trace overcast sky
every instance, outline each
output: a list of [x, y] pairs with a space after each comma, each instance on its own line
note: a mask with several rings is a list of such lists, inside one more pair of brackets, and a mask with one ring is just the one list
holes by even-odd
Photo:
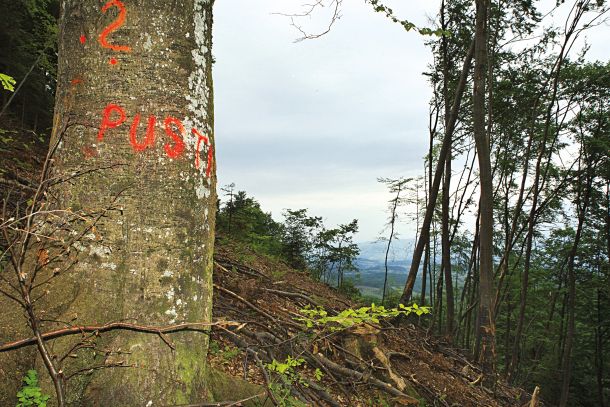
[[[272, 13], [298, 11], [301, 0], [223, 0], [216, 2], [214, 41], [215, 128], [219, 187], [235, 181], [237, 189], [246, 191], [260, 202], [263, 209], [272, 213], [278, 221], [284, 209], [308, 208], [311, 214], [324, 217], [328, 227], [357, 218], [361, 227], [357, 241], [374, 240], [384, 227], [388, 194], [376, 178], [420, 175], [428, 141], [428, 103], [432, 93], [423, 74], [431, 60], [431, 54], [424, 44], [426, 38], [392, 23], [361, 0], [345, 0], [340, 19], [328, 34], [319, 39], [294, 43], [299, 34], [290, 24], [290, 20]], [[437, 13], [439, 0], [411, 0], [406, 2], [387, 2], [399, 16], [423, 26]], [[593, 56], [607, 60], [609, 55], [605, 40], [591, 50]], [[323, 14], [316, 14], [308, 23], [314, 31], [329, 20]], [[414, 238], [414, 225], [402, 225], [402, 237]], [[609, 34], [606, 26], [597, 37]]]

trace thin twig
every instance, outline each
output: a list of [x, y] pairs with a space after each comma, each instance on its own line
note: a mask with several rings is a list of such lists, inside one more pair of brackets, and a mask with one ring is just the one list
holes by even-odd
[[[223, 407], [242, 406], [247, 402], [255, 399], [264, 397], [266, 393], [261, 393], [236, 401], [227, 401], [212, 403], [207, 403], [185, 404], [175, 405], [170, 407]], [[165, 407], [169, 407], [171, 406], [167, 406]]]
[[[199, 322], [187, 323], [165, 326], [156, 326], [142, 325], [119, 322], [96, 326], [78, 326], [60, 329], [41, 334], [42, 340], [48, 340], [71, 335], [96, 332], [101, 333], [116, 330], [126, 330], [147, 333], [153, 333], [161, 336], [164, 334], [173, 333], [181, 331], [207, 331], [203, 329], [215, 326], [239, 326], [243, 324], [233, 321], [219, 321], [215, 322]], [[0, 353], [36, 344], [36, 338], [33, 337], [0, 345]]]
[[296, 23], [296, 19], [309, 18], [315, 13], [316, 9], [318, 9], [327, 7], [324, 0], [317, 0], [313, 3], [303, 5], [308, 8], [300, 13], [272, 13], [272, 14], [290, 18], [291, 23], [290, 25], [296, 29], [302, 35], [294, 41], [296, 42], [300, 42], [305, 40], [316, 39], [321, 37], [329, 33], [334, 25], [341, 17], [341, 7], [343, 0], [331, 0], [328, 6], [332, 7], [332, 13], [326, 28], [319, 32], [315, 33], [308, 33], [301, 25]]

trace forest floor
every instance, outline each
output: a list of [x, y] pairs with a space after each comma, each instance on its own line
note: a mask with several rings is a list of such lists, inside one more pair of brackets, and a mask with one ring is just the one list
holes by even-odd
[[[405, 406], [542, 406], [541, 402], [532, 402], [532, 396], [499, 380], [494, 390], [483, 387], [481, 369], [447, 344], [428, 335], [425, 330], [417, 326], [417, 318], [427, 318], [431, 316], [409, 317], [397, 327], [386, 321], [358, 324], [345, 329], [333, 330], [323, 326], [306, 327], [300, 320], [304, 307], [322, 307], [332, 316], [348, 308], [357, 309], [361, 306], [333, 289], [312, 279], [307, 274], [292, 269], [282, 262], [257, 254], [246, 247], [221, 237], [217, 241], [214, 276], [214, 318], [240, 322], [240, 327], [232, 331], [222, 328], [215, 329], [211, 338], [210, 364], [213, 368], [237, 379], [260, 385], [261, 395], [243, 405], [319, 406]], [[281, 365], [289, 365], [286, 358], [301, 359], [301, 365], [286, 368], [287, 373], [281, 374], [267, 366], [275, 360]]]

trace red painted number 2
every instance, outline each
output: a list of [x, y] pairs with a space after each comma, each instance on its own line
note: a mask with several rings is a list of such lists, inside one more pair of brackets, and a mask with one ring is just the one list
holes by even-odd
[[108, 9], [112, 7], [116, 7], [120, 10], [117, 18], [103, 30], [99, 37], [99, 42], [102, 47], [112, 49], [113, 51], [117, 51], [130, 52], [131, 48], [125, 45], [119, 45], [111, 44], [107, 42], [107, 36], [119, 28], [124, 24], [126, 17], [126, 9], [124, 5], [121, 1], [117, 0], [111, 0], [106, 3], [102, 8], [102, 12], [105, 13]]

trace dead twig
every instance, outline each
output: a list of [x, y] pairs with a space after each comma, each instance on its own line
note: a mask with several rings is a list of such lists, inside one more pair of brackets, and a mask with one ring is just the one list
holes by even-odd
[[255, 399], [264, 397], [266, 393], [261, 393], [256, 395], [252, 396], [236, 401], [228, 401], [212, 403], [183, 404], [170, 406], [165, 407], [222, 407], [243, 406], [247, 402]]
[[[290, 18], [291, 23], [290, 25], [296, 29], [302, 36], [298, 38], [294, 42], [299, 42], [305, 40], [320, 38], [330, 32], [335, 23], [341, 18], [341, 7], [343, 0], [330, 0], [327, 5], [325, 0], [316, 0], [310, 4], [304, 4], [305, 10], [300, 13], [272, 13], [272, 14]], [[305, 18], [311, 18], [316, 11], [324, 8], [329, 7], [331, 11], [331, 15], [325, 28], [316, 33], [309, 33], [304, 29], [302, 25], [298, 24], [297, 20]]]

